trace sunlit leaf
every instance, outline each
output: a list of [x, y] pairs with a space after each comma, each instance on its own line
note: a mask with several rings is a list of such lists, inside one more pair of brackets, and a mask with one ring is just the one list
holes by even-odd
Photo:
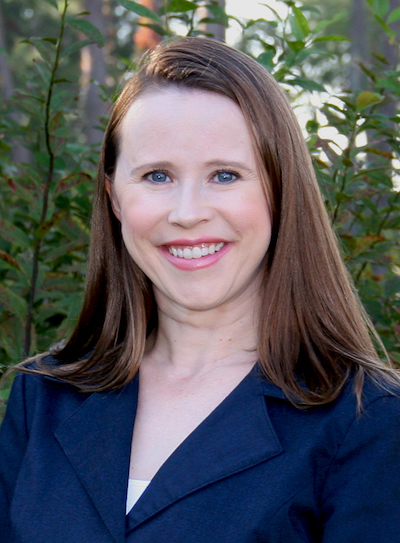
[[291, 18], [291, 24], [292, 30], [297, 39], [302, 40], [306, 38], [310, 34], [310, 30], [309, 26], [308, 21], [301, 9], [293, 6], [293, 15]]
[[400, 20], [400, 7], [399, 7], [395, 9], [388, 15], [387, 22], [389, 24], [396, 22]]
[[369, 91], [362, 91], [358, 96], [356, 100], [356, 106], [359, 111], [365, 108], [374, 104], [378, 103], [383, 100], [383, 96], [380, 95]]
[[133, 12], [142, 17], [148, 18], [159, 23], [162, 23], [161, 19], [155, 12], [148, 8], [131, 0], [117, 0], [119, 4], [128, 10]]
[[326, 35], [328, 36], [323, 36], [315, 38], [313, 41], [314, 42], [336, 41], [352, 41], [347, 38], [343, 36], [337, 35]]
[[285, 83], [295, 86], [299, 86], [307, 90], [312, 91], [324, 92], [325, 90], [324, 86], [321, 84], [315, 81], [303, 78], [294, 78], [289, 80], [285, 80]]

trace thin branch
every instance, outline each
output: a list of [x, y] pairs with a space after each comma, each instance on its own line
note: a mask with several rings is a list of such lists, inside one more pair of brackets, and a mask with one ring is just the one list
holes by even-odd
[[[50, 121], [50, 109], [56, 73], [58, 68], [62, 42], [65, 28], [65, 19], [68, 6], [69, 0], [65, 0], [64, 7], [61, 18], [61, 25], [60, 32], [57, 44], [55, 57], [48, 90], [45, 107], [45, 121], [44, 125], [46, 149], [49, 156], [49, 165], [42, 197], [42, 208], [40, 220], [40, 225], [45, 222], [47, 214], [50, 188], [53, 180], [54, 166], [54, 152], [51, 144]], [[36, 290], [42, 239], [38, 238], [36, 241], [34, 250], [30, 290], [29, 295], [28, 312], [26, 322], [25, 333], [24, 350], [25, 356], [28, 356], [31, 345], [31, 336], [33, 320], [34, 305], [36, 294]]]

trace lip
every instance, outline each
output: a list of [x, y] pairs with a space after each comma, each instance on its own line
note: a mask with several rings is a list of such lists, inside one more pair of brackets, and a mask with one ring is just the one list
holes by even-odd
[[[180, 270], [189, 271], [194, 271], [203, 269], [214, 265], [229, 251], [233, 244], [217, 238], [202, 238], [198, 240], [176, 240], [168, 242], [169, 243], [158, 247], [163, 256], [173, 265]], [[225, 245], [220, 250], [212, 255], [208, 255], [197, 259], [196, 258], [188, 259], [175, 257], [169, 252], [168, 247], [171, 246], [183, 246], [190, 247], [196, 245], [201, 245], [201, 243], [219, 243], [224, 241]]]

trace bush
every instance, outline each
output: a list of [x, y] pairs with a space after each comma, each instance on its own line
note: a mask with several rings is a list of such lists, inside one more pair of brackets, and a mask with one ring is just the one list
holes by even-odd
[[[40, 56], [34, 61], [35, 71], [28, 74], [24, 84], [0, 110], [0, 188], [2, 196], [0, 208], [0, 362], [2, 370], [26, 356], [42, 351], [68, 335], [78, 315], [83, 291], [89, 234], [90, 208], [98, 150], [88, 145], [79, 130], [78, 81], [70, 74], [77, 73], [77, 52], [89, 43], [104, 44], [103, 35], [81, 14], [71, 14], [68, 0], [63, 0], [60, 12], [56, 0], [46, 0], [58, 13], [58, 34], [26, 41]], [[397, 105], [400, 93], [399, 73], [380, 56], [374, 66], [362, 66], [370, 81], [369, 87], [353, 93], [343, 91], [327, 101], [320, 112], [312, 111], [306, 127], [309, 146], [331, 219], [340, 239], [345, 260], [363, 301], [392, 359], [400, 364], [400, 251], [399, 240], [400, 218], [400, 193], [394, 189], [399, 154]], [[330, 21], [321, 21], [313, 27], [306, 16], [306, 9], [290, 1], [283, 2], [287, 15], [283, 16], [266, 9], [269, 18], [245, 22], [236, 20], [242, 31], [240, 46], [265, 66], [295, 99], [299, 94], [325, 90], [317, 75], [328, 61], [331, 68], [335, 58], [323, 45], [344, 41], [344, 37], [325, 35]], [[142, 17], [139, 22], [165, 37], [178, 28], [180, 33], [195, 35], [207, 33], [206, 25], [212, 23], [228, 26], [232, 21], [216, 2], [172, 0], [158, 14], [130, 0], [118, 0], [124, 8]], [[26, 163], [15, 164], [10, 154], [18, 145], [29, 151], [30, 160]], [[339, 149], [336, 136], [329, 139], [320, 137], [321, 127], [331, 127], [347, 143]], [[394, 12], [379, 20], [392, 41], [394, 36], [386, 21], [397, 18]], [[210, 15], [198, 21], [196, 8], [206, 4]]]

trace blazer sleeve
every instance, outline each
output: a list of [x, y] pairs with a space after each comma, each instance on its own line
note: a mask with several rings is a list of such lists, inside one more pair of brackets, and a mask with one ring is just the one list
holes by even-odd
[[323, 522], [322, 543], [382, 543], [400, 541], [400, 398], [395, 396], [386, 396], [375, 400], [357, 417], [350, 426], [330, 468], [328, 476], [325, 482], [322, 500]]
[[18, 374], [14, 380], [7, 407], [6, 413], [0, 428], [0, 527], [0, 541], [7, 541], [7, 536], [9, 529], [9, 507], [20, 468], [26, 449], [28, 441], [28, 430], [27, 415], [25, 407], [27, 399], [26, 388], [26, 375]]

